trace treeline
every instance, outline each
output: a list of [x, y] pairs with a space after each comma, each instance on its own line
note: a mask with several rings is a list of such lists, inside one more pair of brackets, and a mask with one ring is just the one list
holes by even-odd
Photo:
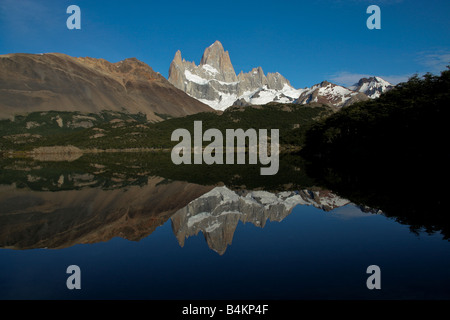
[[[317, 104], [307, 106], [292, 104], [278, 104], [274, 103], [263, 106], [245, 107], [246, 108], [232, 107], [221, 113], [200, 113], [180, 118], [173, 118], [157, 123], [149, 123], [140, 115], [130, 115], [118, 113], [113, 116], [108, 114], [102, 115], [86, 115], [85, 120], [81, 114], [51, 112], [43, 113], [34, 113], [14, 120], [4, 120], [1, 124], [0, 150], [21, 150], [26, 151], [43, 146], [64, 146], [71, 145], [84, 149], [112, 149], [145, 148], [168, 149], [178, 144], [170, 139], [173, 131], [180, 128], [185, 128], [193, 134], [194, 121], [203, 121], [203, 132], [210, 128], [220, 129], [224, 135], [226, 129], [279, 129], [281, 145], [298, 145], [302, 143], [307, 128], [316, 121], [329, 115], [333, 112], [329, 107]], [[63, 119], [64, 126], [60, 127], [56, 121], [58, 119]], [[78, 119], [77, 127], [73, 127], [73, 118]], [[83, 121], [90, 126], [86, 128], [82, 128]]]

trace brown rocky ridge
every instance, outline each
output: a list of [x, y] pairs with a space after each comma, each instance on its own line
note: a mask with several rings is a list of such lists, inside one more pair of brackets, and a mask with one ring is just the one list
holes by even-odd
[[211, 108], [176, 88], [160, 74], [154, 71], [151, 67], [135, 58], [126, 59], [116, 63], [111, 63], [103, 59], [85, 58], [77, 58], [59, 53], [35, 54], [16, 54], [0, 55], [0, 118], [11, 118], [17, 114], [44, 111], [74, 111], [94, 113], [98, 113], [104, 110], [146, 114], [148, 121], [159, 121], [163, 119], [157, 114], [178, 117], [203, 112], [213, 111]]

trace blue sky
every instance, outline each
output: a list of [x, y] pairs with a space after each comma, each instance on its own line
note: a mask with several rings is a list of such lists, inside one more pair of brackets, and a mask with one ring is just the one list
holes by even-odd
[[[438, 73], [450, 63], [450, 0], [418, 1], [414, 0], [368, 1], [364, 0], [268, 1], [263, 0], [197, 1], [172, 1], [58, 0], [0, 0], [0, 54], [21, 52], [32, 53], [59, 52], [78, 57], [90, 56], [116, 62], [133, 56], [147, 63], [167, 78], [169, 66], [177, 50], [181, 50], [183, 58], [198, 64], [205, 48], [216, 40], [220, 40], [230, 55], [236, 72], [248, 72], [254, 67], [261, 66], [265, 72], [280, 72], [298, 89], [326, 80], [349, 86], [362, 76], [378, 75], [394, 83], [405, 80], [412, 74], [428, 72]], [[366, 26], [367, 15], [366, 10], [370, 4], [377, 4], [381, 10], [381, 30], [369, 30]], [[73, 4], [81, 8], [81, 30], [67, 30], [67, 7]]]

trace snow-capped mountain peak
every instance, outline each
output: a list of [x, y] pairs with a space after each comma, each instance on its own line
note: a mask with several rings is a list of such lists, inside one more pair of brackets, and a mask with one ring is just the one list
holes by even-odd
[[379, 97], [383, 93], [393, 88], [393, 85], [387, 81], [379, 77], [373, 76], [375, 77], [363, 78], [356, 83], [352, 86], [349, 87], [349, 89], [360, 92], [366, 94], [369, 98], [374, 99]]
[[206, 49], [198, 66], [192, 62], [188, 62], [181, 58], [181, 52], [177, 51], [174, 59], [171, 64], [169, 72], [169, 81], [176, 87], [184, 91], [189, 95], [217, 110], [224, 110], [238, 101], [242, 104], [264, 104], [274, 101], [285, 103], [293, 102], [301, 94], [302, 90], [297, 90], [290, 85], [289, 81], [278, 72], [265, 74], [261, 67], [254, 68], [248, 73], [241, 72], [237, 76], [230, 60], [228, 51], [225, 51], [221, 43], [217, 41]]
[[327, 81], [324, 81], [319, 84], [317, 84], [303, 91], [295, 103], [301, 104], [316, 103], [324, 104], [329, 106], [340, 107], [346, 106], [359, 101], [363, 101], [369, 99], [365, 94], [331, 83]]

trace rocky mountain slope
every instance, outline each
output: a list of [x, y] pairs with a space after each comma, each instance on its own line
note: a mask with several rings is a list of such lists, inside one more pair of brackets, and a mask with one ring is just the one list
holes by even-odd
[[287, 103], [292, 102], [300, 95], [300, 91], [293, 88], [290, 84], [288, 80], [278, 73], [269, 73], [265, 75], [261, 67], [255, 68], [247, 73], [240, 72], [237, 76], [232, 65], [228, 51], [225, 51], [221, 43], [217, 41], [206, 49], [198, 66], [193, 62], [189, 62], [182, 58], [180, 51], [177, 51], [169, 69], [169, 81], [176, 87], [184, 91], [191, 96], [208, 105], [217, 110], [223, 110], [232, 105], [239, 100], [242, 102], [250, 104], [265, 104], [273, 101]]
[[175, 117], [183, 116], [204, 111], [212, 111], [209, 107], [197, 100], [190, 97], [172, 85], [162, 76], [146, 64], [134, 58], [128, 59], [115, 63], [111, 63], [103, 59], [85, 58], [77, 58], [57, 53], [47, 54], [9, 54], [0, 56], [0, 118], [10, 118], [16, 114], [40, 111], [75, 111], [97, 113], [104, 110], [146, 114], [148, 120], [157, 121], [162, 119], [159, 115], [169, 115]]
[[105, 110], [135, 114], [144, 113], [149, 121], [160, 121], [168, 116], [178, 117], [205, 111], [214, 111], [208, 106], [221, 111], [232, 105], [262, 105], [270, 102], [306, 104], [312, 102], [324, 103], [329, 106], [340, 107], [371, 98], [375, 98], [393, 87], [390, 83], [378, 77], [364, 78], [348, 89], [325, 81], [310, 88], [298, 89], [293, 88], [288, 80], [279, 73], [264, 73], [261, 67], [255, 68], [249, 72], [236, 74], [229, 55], [220, 42], [217, 41], [205, 50], [199, 65], [182, 59], [180, 50], [176, 53], [169, 70], [169, 81], [146, 64], [134, 58], [127, 59], [116, 63], [111, 63], [103, 59], [85, 58], [77, 58], [58, 53], [38, 54], [14, 54], [0, 55], [0, 119], [11, 118], [18, 114], [45, 111], [76, 111], [90, 113], [98, 113]]

